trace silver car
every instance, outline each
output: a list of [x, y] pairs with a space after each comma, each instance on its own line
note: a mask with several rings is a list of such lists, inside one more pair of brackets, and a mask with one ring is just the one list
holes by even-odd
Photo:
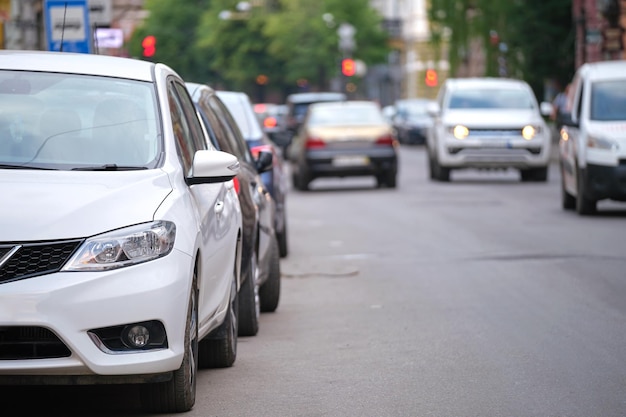
[[441, 88], [436, 102], [429, 107], [429, 113], [435, 120], [427, 139], [428, 156], [431, 180], [449, 181], [451, 171], [456, 169], [477, 168], [510, 168], [519, 169], [522, 181], [547, 181], [551, 135], [543, 116], [547, 116], [547, 107], [543, 113], [528, 83], [521, 80], [494, 78], [468, 78], [464, 79], [448, 79]]

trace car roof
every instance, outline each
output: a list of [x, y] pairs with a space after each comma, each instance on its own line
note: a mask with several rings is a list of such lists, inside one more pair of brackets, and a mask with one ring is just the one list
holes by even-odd
[[185, 84], [191, 96], [195, 99], [196, 95], [197, 95], [203, 90], [207, 92], [208, 93], [213, 93], [215, 90], [209, 86], [205, 84], [203, 84], [192, 82], [185, 82]]
[[501, 87], [513, 88], [528, 89], [529, 87], [525, 81], [516, 79], [506, 78], [484, 77], [472, 77], [470, 78], [451, 78], [446, 81], [449, 87], [454, 89], [465, 88], [503, 88]]
[[374, 107], [380, 109], [380, 105], [376, 102], [368, 100], [353, 100], [349, 101], [344, 101], [324, 102], [320, 102], [312, 103], [310, 107], [312, 109], [323, 107], [338, 108], [338, 109], [348, 107]]
[[296, 93], [292, 94], [287, 97], [287, 102], [296, 103], [310, 103], [320, 101], [338, 101], [345, 100], [347, 96], [343, 93], [337, 92], [308, 92], [306, 93]]
[[136, 59], [99, 55], [64, 52], [11, 50], [0, 50], [0, 68], [6, 70], [24, 70], [93, 75], [113, 77], [146, 81], [153, 81], [153, 73], [155, 65], [163, 65]]
[[[263, 132], [252, 106], [251, 100], [245, 92], [233, 91], [217, 90], [216, 94], [222, 101], [236, 120], [243, 135], [246, 140], [257, 140], [263, 138]], [[234, 109], [233, 104], [238, 107]]]
[[626, 60], [618, 60], [614, 61], [606, 61], [591, 63], [587, 63], [582, 65], [579, 70], [582, 75], [586, 78], [593, 80], [625, 79], [626, 77]]

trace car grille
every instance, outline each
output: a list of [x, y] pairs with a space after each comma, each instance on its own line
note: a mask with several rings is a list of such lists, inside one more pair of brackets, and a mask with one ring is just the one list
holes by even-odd
[[500, 129], [477, 129], [471, 128], [469, 131], [469, 136], [492, 137], [510, 137], [521, 136], [522, 132], [522, 128]]
[[25, 327], [14, 326], [10, 327], [0, 327], [0, 360], [39, 359], [67, 357], [71, 355], [70, 351], [60, 339], [51, 331], [45, 328], [39, 327]]
[[25, 243], [0, 243], [0, 283], [8, 282], [53, 273], [59, 271], [83, 241], [82, 239], [47, 242]]

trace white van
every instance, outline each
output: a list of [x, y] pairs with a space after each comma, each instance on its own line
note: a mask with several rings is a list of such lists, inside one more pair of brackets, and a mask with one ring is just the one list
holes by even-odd
[[570, 116], [561, 129], [559, 143], [559, 152], [562, 192], [562, 208], [567, 209], [575, 209], [580, 214], [595, 214], [598, 200], [609, 199], [619, 201], [626, 201], [626, 60], [583, 64], [574, 75], [569, 92], [568, 101]]

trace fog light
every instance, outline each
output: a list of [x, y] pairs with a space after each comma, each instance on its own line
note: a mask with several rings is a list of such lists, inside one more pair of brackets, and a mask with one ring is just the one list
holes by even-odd
[[142, 348], [147, 346], [150, 338], [150, 334], [149, 329], [142, 325], [132, 325], [124, 329], [124, 335], [123, 339], [127, 342], [128, 346], [134, 348]]

